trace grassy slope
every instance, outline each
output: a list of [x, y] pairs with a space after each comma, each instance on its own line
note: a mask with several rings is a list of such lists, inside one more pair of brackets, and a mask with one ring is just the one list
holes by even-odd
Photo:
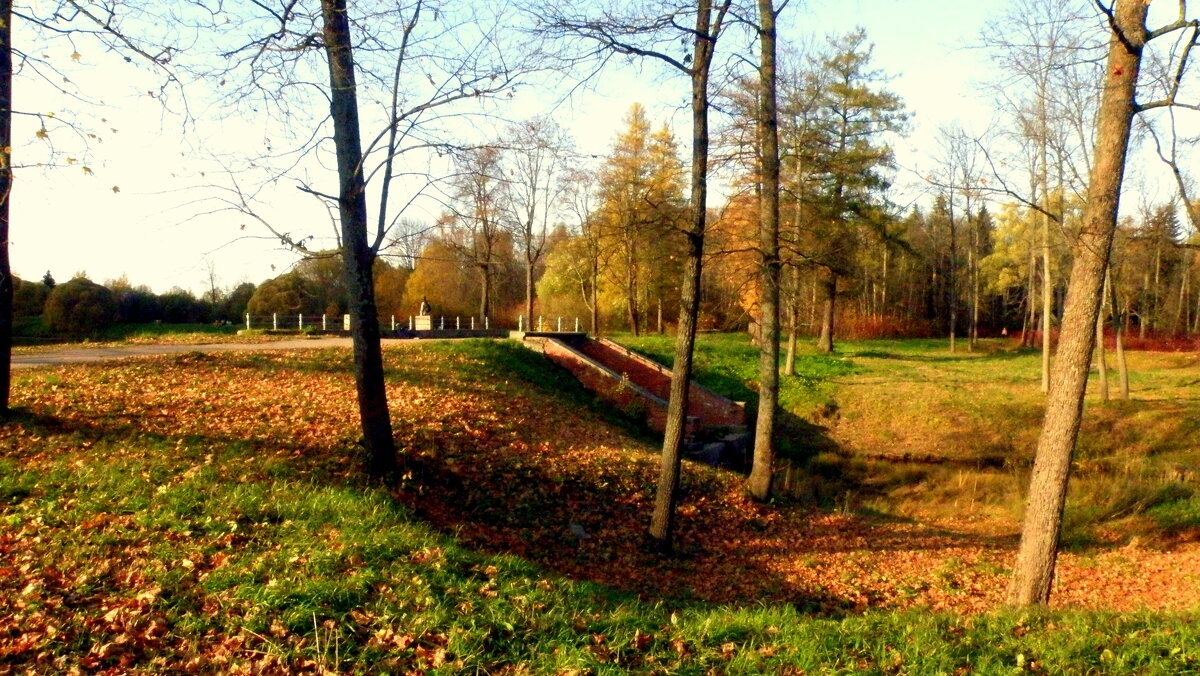
[[[715, 577], [713, 593], [758, 573], [750, 553], [692, 551], [690, 561], [654, 562], [637, 548], [647, 474], [653, 472], [654, 449], [609, 425], [568, 377], [509, 344], [416, 345], [390, 353], [390, 394], [409, 469], [399, 493], [387, 495], [358, 477], [351, 381], [345, 353], [198, 355], [20, 372], [13, 397], [25, 410], [0, 428], [0, 670], [291, 673], [303, 672], [564, 673], [1010, 673], [1014, 672], [1181, 673], [1200, 666], [1196, 626], [1189, 615], [1064, 613], [959, 615], [924, 612], [844, 612], [854, 605], [762, 601], [733, 589], [742, 602], [703, 602], [701, 581]], [[717, 537], [764, 533], [777, 545], [798, 538], [789, 528], [828, 524], [831, 538], [865, 533], [855, 518], [795, 510], [781, 526], [771, 510], [756, 512], [738, 494], [737, 479], [691, 467], [685, 480], [687, 520], [698, 522], [684, 536], [702, 543], [705, 511], [742, 524]], [[825, 581], [832, 601], [849, 599], [860, 577], [879, 573], [865, 550], [851, 553], [862, 565]], [[962, 562], [948, 561], [937, 573], [947, 599], [971, 595], [956, 582], [972, 580]], [[574, 542], [565, 526], [578, 519], [589, 538]], [[597, 568], [609, 571], [612, 585], [585, 581]], [[823, 571], [822, 553], [812, 552], [805, 566]], [[694, 583], [691, 590], [664, 586], [681, 579]]]
[[[1040, 363], [1036, 353], [1019, 351], [1000, 341], [985, 342], [980, 351], [949, 353], [943, 340], [879, 340], [862, 343], [841, 342], [837, 356], [815, 355], [808, 347], [798, 360], [799, 377], [783, 379], [781, 405], [794, 421], [784, 433], [793, 446], [815, 455], [808, 466], [840, 483], [826, 494], [850, 492], [875, 509], [910, 516], [955, 516], [986, 513], [1014, 528], [1020, 511], [1026, 475], [1041, 424], [1042, 398], [1037, 386]], [[1132, 352], [1129, 357], [1133, 400], [1099, 402], [1094, 377], [1076, 458], [1076, 471], [1068, 517], [1069, 540], [1085, 542], [1121, 536], [1192, 537], [1200, 527], [1200, 499], [1194, 485], [1200, 477], [1200, 404], [1193, 393], [1200, 380], [1200, 358], [1193, 354]], [[756, 353], [743, 335], [702, 336], [696, 362], [700, 380], [718, 391], [753, 402]], [[663, 360], [671, 351], [670, 340], [654, 336], [635, 339], [622, 335], [621, 341]]]

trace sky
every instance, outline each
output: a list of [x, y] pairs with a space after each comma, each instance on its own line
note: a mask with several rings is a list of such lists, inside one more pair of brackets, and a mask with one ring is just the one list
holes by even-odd
[[[25, 115], [16, 121], [15, 164], [45, 156], [47, 142], [60, 146], [57, 166], [21, 168], [12, 200], [11, 258], [17, 276], [37, 280], [48, 270], [60, 281], [82, 272], [98, 283], [120, 277], [162, 293], [176, 286], [202, 293], [213, 276], [223, 288], [245, 281], [258, 283], [283, 271], [296, 260], [260, 225], [242, 215], [219, 211], [219, 205], [206, 198], [231, 181], [209, 156], [265, 143], [263, 131], [232, 118], [187, 129], [146, 92], [156, 89], [156, 79], [99, 51], [78, 47], [80, 58], [69, 73], [85, 92], [96, 92], [87, 103], [65, 103], [34, 78], [17, 78], [16, 109], [45, 112], [66, 105], [98, 135], [84, 146], [67, 131], [47, 124], [50, 140], [35, 137], [41, 121]], [[814, 0], [793, 2], [780, 24], [780, 37], [800, 43], [864, 27], [875, 46], [874, 64], [894, 77], [890, 85], [913, 113], [912, 132], [897, 144], [900, 188], [892, 199], [903, 205], [921, 198], [921, 190], [909, 186], [928, 166], [938, 127], [955, 120], [969, 128], [987, 127], [994, 117], [986, 83], [990, 66], [986, 52], [971, 47], [1005, 4], [1002, 0]], [[570, 130], [583, 153], [605, 154], [620, 129], [625, 113], [634, 102], [643, 102], [654, 122], [671, 124], [680, 138], [686, 138], [686, 80], [652, 69], [624, 68], [555, 108], [555, 117]], [[285, 179], [272, 193], [262, 214], [283, 231], [332, 231], [324, 208]], [[429, 221], [436, 217], [434, 205], [415, 206], [414, 217]], [[538, 108], [538, 93], [526, 93], [520, 104]], [[311, 179], [330, 185], [334, 179], [328, 171]], [[65, 160], [78, 147], [72, 165]]]

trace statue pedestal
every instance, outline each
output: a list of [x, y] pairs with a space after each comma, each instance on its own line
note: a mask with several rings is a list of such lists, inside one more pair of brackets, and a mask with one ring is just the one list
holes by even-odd
[[420, 331], [427, 331], [433, 329], [432, 315], [418, 315], [414, 317], [414, 329]]

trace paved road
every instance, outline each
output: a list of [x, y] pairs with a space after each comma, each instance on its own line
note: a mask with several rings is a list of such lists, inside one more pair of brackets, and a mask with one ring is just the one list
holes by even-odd
[[30, 353], [17, 353], [12, 355], [12, 367], [15, 369], [49, 365], [61, 365], [122, 359], [127, 357], [195, 352], [214, 352], [264, 350], [312, 349], [351, 346], [351, 339], [341, 337], [324, 337], [309, 339], [292, 339], [260, 343], [222, 343], [191, 345], [159, 344], [134, 345], [107, 347], [76, 347], [57, 349], [52, 348]]

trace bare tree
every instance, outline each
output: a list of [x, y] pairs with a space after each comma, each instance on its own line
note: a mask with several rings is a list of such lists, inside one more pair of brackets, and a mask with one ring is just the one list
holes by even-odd
[[579, 234], [584, 240], [588, 256], [586, 279], [580, 279], [584, 300], [590, 314], [590, 331], [594, 334], [599, 333], [599, 298], [600, 276], [603, 263], [602, 237], [595, 221], [594, 206], [595, 189], [598, 178], [595, 172], [577, 168], [570, 171], [565, 179], [568, 210], [572, 215], [577, 225]]
[[484, 321], [493, 315], [494, 273], [500, 263], [498, 251], [506, 234], [503, 229], [505, 186], [501, 173], [499, 148], [494, 145], [464, 150], [460, 155], [457, 174], [451, 181], [453, 195], [457, 208], [443, 222], [448, 230], [442, 238], [457, 250], [468, 265], [478, 271], [480, 279], [479, 317]]
[[525, 317], [532, 319], [534, 312], [534, 287], [536, 268], [545, 253], [548, 233], [564, 190], [562, 178], [566, 158], [572, 144], [564, 130], [548, 117], [536, 117], [514, 125], [510, 129], [504, 142], [506, 146], [504, 175], [507, 190], [506, 209], [516, 245], [520, 250], [525, 268]]
[[[1116, 0], [1111, 7], [1100, 5], [1111, 27], [1102, 99], [1097, 119], [1096, 144], [1083, 218], [1072, 265], [1057, 356], [1054, 364], [1045, 416], [1032, 471], [1020, 546], [1008, 594], [1008, 602], [1015, 605], [1046, 604], [1051, 592], [1072, 457], [1078, 435], [1104, 279], [1117, 222], [1117, 214], [1132, 121], [1138, 111], [1176, 104], [1191, 49], [1197, 44], [1200, 20], [1187, 18], [1187, 2], [1180, 2], [1177, 20], [1153, 31], [1146, 27], [1148, 4], [1142, 0]], [[1174, 53], [1178, 65], [1168, 94], [1154, 103], [1138, 104], [1136, 94], [1143, 53], [1151, 40], [1174, 34], [1184, 34], [1183, 48]]]
[[[1091, 132], [1098, 89], [1089, 84], [1096, 81], [1093, 65], [1097, 60], [1096, 24], [1086, 2], [1059, 2], [1048, 0], [1019, 0], [1008, 7], [998, 25], [1004, 29], [985, 33], [982, 41], [997, 54], [1005, 77], [999, 90], [1004, 93], [1013, 84], [1027, 84], [1031, 89], [1028, 99], [1006, 99], [1000, 103], [1013, 111], [1019, 135], [1034, 144], [1031, 191], [1023, 196], [1009, 189], [1005, 180], [999, 181], [1007, 193], [1039, 211], [1041, 218], [1041, 273], [1042, 361], [1041, 384], [1044, 393], [1050, 388], [1051, 346], [1055, 282], [1053, 275], [1052, 228], [1061, 223], [1061, 200], [1057, 206], [1050, 201], [1053, 194], [1062, 195], [1066, 189], [1064, 171], [1069, 167], [1077, 180], [1071, 183], [1078, 193], [1083, 191], [1091, 147]], [[1051, 188], [1051, 166], [1057, 167], [1057, 190]]]
[[[977, 226], [976, 215], [981, 200], [982, 160], [977, 141], [958, 124], [938, 130], [941, 149], [941, 176], [930, 180], [934, 185], [945, 191], [950, 233], [949, 260], [947, 286], [949, 293], [949, 344], [951, 352], [955, 352], [961, 289], [959, 270], [959, 224], [965, 225], [966, 283], [968, 297], [967, 308], [968, 328], [967, 332], [969, 349], [974, 349], [978, 334], [979, 297], [980, 289], [978, 266], [983, 235]], [[961, 196], [961, 218], [955, 218], [956, 206]]]
[[[656, 548], [666, 552], [672, 548], [679, 477], [699, 307], [707, 213], [707, 193], [710, 95], [709, 82], [717, 42], [733, 0], [697, 0], [693, 3], [666, 0], [625, 16], [602, 9], [592, 15], [580, 14], [575, 7], [556, 4], [541, 8], [545, 29], [551, 34], [577, 36], [590, 40], [596, 49], [587, 56], [605, 61], [614, 54], [653, 59], [688, 77], [691, 84], [692, 141], [690, 205], [692, 221], [684, 233], [687, 240], [687, 255], [681, 289], [681, 303], [660, 472], [649, 535]], [[685, 46], [685, 54], [677, 57], [669, 52], [678, 41]], [[694, 21], [694, 28], [686, 25], [689, 14]]]
[[[255, 15], [238, 14], [227, 8], [197, 10], [199, 29], [211, 28], [225, 65], [216, 72], [203, 73], [207, 79], [239, 83], [228, 93], [228, 100], [266, 115], [294, 146], [275, 154], [269, 142], [266, 157], [252, 158], [251, 164], [278, 164], [268, 182], [294, 173], [309, 160], [332, 150], [337, 165], [338, 189], [333, 195], [303, 182], [297, 187], [335, 207], [338, 230], [337, 250], [344, 264], [353, 335], [356, 388], [368, 470], [375, 476], [389, 475], [397, 465], [384, 383], [380, 331], [374, 295], [373, 265], [395, 224], [426, 189], [441, 178], [430, 165], [454, 147], [445, 121], [478, 111], [474, 102], [508, 92], [534, 68], [539, 51], [527, 43], [518, 57], [504, 52], [499, 18], [459, 17], [454, 6], [430, 0], [355, 3], [351, 10], [345, 0], [266, 0], [254, 2]], [[258, 219], [284, 242], [309, 255], [307, 239], [271, 227], [267, 218]], [[403, 177], [412, 190], [407, 199], [396, 199], [397, 179]], [[374, 182], [378, 207], [373, 220], [368, 208], [368, 187]], [[253, 213], [247, 200], [239, 198], [225, 202], [243, 213]], [[322, 99], [328, 103], [327, 115], [313, 114]], [[374, 133], [364, 134], [364, 124], [374, 125]]]

